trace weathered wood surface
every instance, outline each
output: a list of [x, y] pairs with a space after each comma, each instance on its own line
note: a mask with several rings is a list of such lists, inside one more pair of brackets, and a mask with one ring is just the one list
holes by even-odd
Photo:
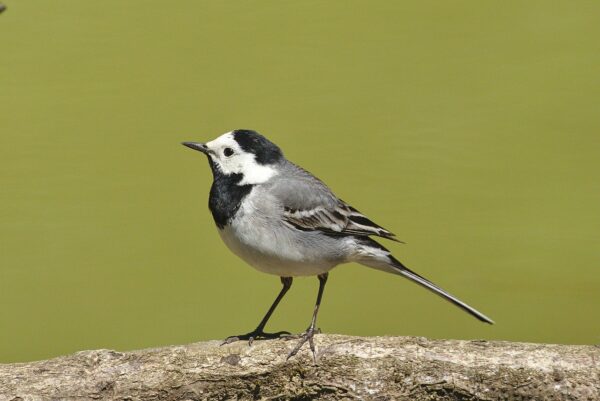
[[595, 346], [555, 345], [501, 342], [442, 340], [408, 337], [376, 337], [368, 338], [320, 334], [316, 337], [319, 360], [315, 367], [308, 350], [302, 350], [298, 356], [288, 361], [284, 358], [296, 341], [277, 340], [256, 342], [250, 347], [244, 342], [220, 347], [217, 341], [128, 352], [105, 350], [86, 351], [45, 361], [0, 365], [0, 400], [227, 400], [231, 399], [252, 400], [591, 400], [600, 400], [600, 348]]

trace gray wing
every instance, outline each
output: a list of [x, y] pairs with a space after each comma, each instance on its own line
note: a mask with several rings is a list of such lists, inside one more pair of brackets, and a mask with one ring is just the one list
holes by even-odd
[[269, 191], [283, 207], [283, 220], [289, 225], [297, 229], [311, 231], [321, 231], [329, 234], [367, 236], [374, 235], [399, 242], [393, 233], [375, 223], [354, 208], [335, 196], [325, 184], [313, 175], [297, 166], [290, 163], [286, 168], [286, 173], [279, 176], [275, 179]]

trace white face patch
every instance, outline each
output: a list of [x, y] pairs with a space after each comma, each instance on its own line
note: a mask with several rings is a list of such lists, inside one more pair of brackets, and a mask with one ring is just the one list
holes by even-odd
[[265, 165], [261, 165], [256, 162], [255, 155], [244, 151], [235, 140], [232, 132], [228, 132], [205, 144], [210, 151], [209, 156], [222, 173], [226, 175], [235, 174], [242, 174], [243, 178], [237, 185], [251, 185], [264, 183], [277, 174], [277, 171], [273, 168]]

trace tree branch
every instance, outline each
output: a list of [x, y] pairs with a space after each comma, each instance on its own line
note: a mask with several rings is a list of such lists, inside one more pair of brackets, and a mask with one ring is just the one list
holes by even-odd
[[0, 365], [0, 400], [43, 400], [50, 399], [73, 400], [240, 400], [309, 400], [313, 399], [336, 400], [526, 400], [600, 400], [600, 348], [595, 346], [555, 345], [502, 342], [442, 340], [408, 337], [384, 337], [366, 338], [335, 335], [317, 335], [318, 366], [313, 365], [309, 351], [303, 350], [288, 362], [284, 359], [296, 341], [277, 340], [256, 342], [250, 347], [244, 342], [220, 347], [216, 341], [129, 352], [104, 350], [86, 351], [45, 361]]

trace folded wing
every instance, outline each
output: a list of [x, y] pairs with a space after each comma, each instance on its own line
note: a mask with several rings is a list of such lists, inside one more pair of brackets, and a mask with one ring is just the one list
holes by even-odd
[[292, 165], [292, 171], [283, 178], [275, 182], [271, 191], [278, 199], [283, 208], [283, 218], [286, 223], [297, 229], [311, 231], [316, 230], [335, 235], [377, 236], [400, 242], [392, 232], [375, 223], [357, 210], [335, 196], [323, 182], [299, 167]]
[[395, 238], [393, 233], [375, 223], [355, 209], [341, 201], [335, 208], [328, 208], [321, 206], [309, 209], [296, 209], [288, 207], [284, 208], [284, 220], [299, 230], [319, 230], [331, 234], [348, 235], [369, 236], [373, 235], [400, 242]]

